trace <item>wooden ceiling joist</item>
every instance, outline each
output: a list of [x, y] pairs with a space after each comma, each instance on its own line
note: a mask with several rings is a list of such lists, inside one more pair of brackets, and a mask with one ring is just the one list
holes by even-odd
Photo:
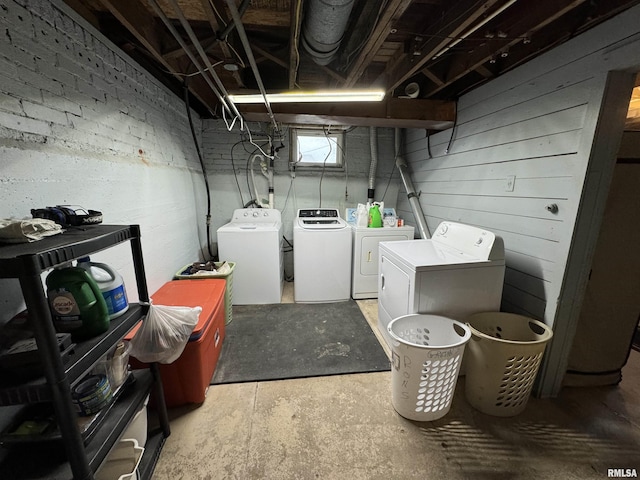
[[[520, 43], [525, 36], [532, 34], [553, 22], [573, 9], [579, 4], [587, 0], [558, 0], [553, 4], [546, 3], [542, 5], [538, 5], [536, 9], [525, 9], [526, 13], [519, 16], [519, 21], [514, 24], [508, 39], [501, 41], [499, 45], [493, 45], [489, 48], [480, 48], [470, 53], [466, 52], [453, 55], [448, 59], [450, 67], [442, 84], [426, 92], [427, 96], [435, 94], [463, 77], [472, 71], [482, 69], [484, 64], [500, 51], [504, 51]], [[512, 64], [517, 60], [511, 59]]]
[[[162, 51], [163, 45], [169, 43], [168, 39], [162, 24], [153, 17], [149, 18], [149, 12], [138, 2], [123, 2], [107, 0], [100, 0], [103, 4], [151, 54], [165, 69], [181, 81], [184, 81], [184, 70], [176, 58], [165, 58]], [[217, 97], [200, 75], [190, 80], [189, 89], [195, 97], [213, 112], [218, 102]]]
[[391, 0], [385, 10], [383, 14], [354, 63], [351, 67], [344, 86], [351, 87], [355, 85], [361, 77], [376, 55], [380, 47], [384, 42], [393, 27], [394, 23], [398, 21], [407, 8], [411, 5], [412, 0]]
[[440, 23], [441, 27], [438, 32], [426, 41], [422, 47], [419, 55], [415, 55], [410, 58], [403, 58], [402, 64], [395, 66], [393, 70], [385, 72], [387, 77], [391, 79], [388, 83], [387, 90], [392, 91], [418, 72], [453, 41], [463, 35], [484, 15], [496, 4], [497, 0], [485, 0], [476, 3], [471, 7], [464, 2], [457, 2], [452, 8], [448, 10]]

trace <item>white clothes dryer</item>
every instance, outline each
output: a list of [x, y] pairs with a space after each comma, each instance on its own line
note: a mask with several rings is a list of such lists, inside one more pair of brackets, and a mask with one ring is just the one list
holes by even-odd
[[378, 325], [383, 336], [390, 343], [387, 327], [392, 319], [412, 313], [425, 313], [436, 314], [462, 321], [473, 313], [500, 310], [505, 268], [503, 240], [491, 232], [472, 226], [446, 221], [439, 225], [431, 239], [385, 242], [379, 244], [380, 268], [378, 282]]
[[272, 209], [246, 208], [234, 210], [232, 220], [217, 230], [218, 248], [218, 255], [221, 261], [230, 261], [235, 263], [232, 282], [232, 305], [266, 304], [281, 303], [284, 281], [283, 228], [280, 211]]
[[353, 253], [351, 291], [352, 299], [378, 298], [379, 245], [382, 242], [391, 241], [414, 240], [414, 226], [376, 228], [360, 227], [353, 225]]
[[[378, 297], [379, 243], [386, 241], [412, 240], [414, 236], [414, 226], [396, 226], [396, 212], [394, 208], [387, 207], [383, 209], [383, 228], [372, 228], [357, 225], [357, 208], [349, 208], [345, 209], [345, 219], [352, 228], [353, 238], [353, 255], [352, 264], [351, 295], [353, 299], [366, 299]], [[393, 218], [392, 222], [386, 222], [387, 217]]]
[[294, 300], [298, 303], [320, 303], [344, 301], [350, 299], [352, 246], [352, 236], [351, 227], [341, 218], [337, 209], [325, 208], [316, 209], [299, 209], [293, 226], [294, 270]]

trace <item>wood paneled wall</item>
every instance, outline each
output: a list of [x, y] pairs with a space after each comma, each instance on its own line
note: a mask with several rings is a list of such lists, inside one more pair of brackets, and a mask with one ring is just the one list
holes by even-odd
[[[590, 262], [596, 226], [600, 222], [612, 169], [624, 122], [624, 107], [630, 96], [633, 74], [617, 75], [613, 90], [611, 72], [618, 70], [640, 71], [640, 35], [637, 30], [640, 8], [634, 8], [597, 28], [472, 92], [459, 100], [457, 124], [454, 129], [430, 135], [424, 130], [413, 129], [406, 132], [404, 152], [431, 231], [443, 220], [456, 221], [486, 228], [503, 237], [506, 250], [506, 270], [502, 309], [541, 319], [558, 332], [546, 360], [553, 362], [548, 381], [544, 390], [550, 396], [558, 392], [557, 372], [563, 369], [575, 330], [576, 302], [580, 301], [588, 268], [578, 263]], [[412, 215], [406, 196], [401, 192], [398, 202], [398, 213], [411, 221]]]

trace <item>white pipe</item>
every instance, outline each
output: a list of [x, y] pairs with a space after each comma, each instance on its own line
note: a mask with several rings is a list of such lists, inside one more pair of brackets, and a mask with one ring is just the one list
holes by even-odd
[[260, 159], [261, 171], [262, 175], [268, 180], [268, 203], [267, 207], [272, 209], [275, 208], [274, 183], [273, 166], [268, 164], [263, 155], [257, 154], [252, 157], [250, 164], [250, 170], [251, 186], [255, 200], [257, 205], [264, 208], [265, 206], [262, 200], [259, 196], [255, 180], [254, 169], [254, 162], [256, 158]]
[[270, 164], [267, 163], [267, 161], [261, 161], [261, 169], [263, 176], [267, 179], [268, 183], [268, 208], [274, 209], [274, 187], [273, 160], [269, 159]]
[[[271, 165], [268, 169], [268, 196], [269, 208], [273, 209], [275, 207], [274, 184], [273, 165]], [[272, 161], [271, 158], [270, 161]]]
[[400, 173], [415, 220], [417, 225], [420, 236], [423, 239], [427, 239], [431, 238], [423, 211], [413, 185], [406, 161], [400, 152], [402, 147], [402, 136], [400, 127], [395, 129], [396, 165]]
[[368, 189], [367, 195], [369, 204], [374, 202], [375, 190], [376, 172], [378, 160], [377, 141], [377, 127], [370, 127], [370, 144], [371, 158], [369, 178]]
[[255, 198], [256, 204], [262, 207], [262, 201], [260, 200], [255, 181], [254, 172], [254, 162], [256, 158], [260, 158], [262, 162], [265, 158], [261, 155], [257, 154], [252, 157], [250, 164], [250, 175], [254, 198]]

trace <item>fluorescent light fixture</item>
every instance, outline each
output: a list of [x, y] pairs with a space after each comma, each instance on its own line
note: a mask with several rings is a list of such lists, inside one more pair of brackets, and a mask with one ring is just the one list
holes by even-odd
[[[367, 102], [382, 101], [385, 95], [385, 90], [334, 90], [332, 91], [293, 91], [281, 93], [277, 93], [265, 94], [270, 103], [316, 103], [339, 102]], [[234, 104], [264, 103], [264, 98], [262, 94], [230, 94], [229, 97]]]

